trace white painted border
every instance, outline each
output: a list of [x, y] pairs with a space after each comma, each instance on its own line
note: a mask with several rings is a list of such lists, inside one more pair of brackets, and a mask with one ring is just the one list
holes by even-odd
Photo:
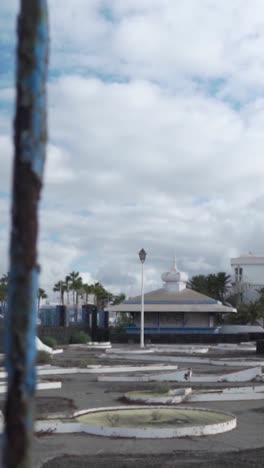
[[259, 386], [237, 387], [218, 389], [196, 391], [191, 389], [177, 389], [173, 395], [173, 390], [165, 394], [160, 393], [160, 396], [152, 397], [148, 393], [147, 391], [140, 391], [140, 395], [134, 395], [134, 391], [125, 393], [125, 398], [133, 403], [138, 403], [140, 402], [147, 405], [158, 404], [178, 404], [183, 401], [186, 403], [216, 401], [237, 401], [260, 400], [264, 400], [264, 385]]
[[173, 371], [178, 369], [178, 365], [163, 365], [165, 364], [158, 365], [160, 364], [154, 365], [143, 365], [145, 364], [138, 366], [87, 366], [88, 372], [94, 374], [94, 373], [99, 374], [108, 374], [138, 372], [161, 371]]
[[[98, 376], [97, 380], [101, 382], [159, 382], [157, 381], [166, 382], [186, 382], [185, 376], [188, 369], [182, 369], [180, 370], [172, 371], [166, 373], [162, 371], [158, 374], [151, 373], [143, 375], [135, 375], [131, 376], [123, 375], [117, 375]], [[191, 383], [200, 382], [216, 383], [217, 382], [244, 382], [251, 381], [257, 378], [261, 378], [262, 374], [261, 367], [256, 367], [219, 375], [207, 374], [196, 375], [192, 375], [187, 381]]]
[[194, 354], [204, 354], [208, 353], [210, 347], [206, 346], [197, 346], [177, 345], [164, 345], [160, 344], [158, 345], [149, 345], [149, 349], [153, 349], [154, 352], [159, 353], [173, 353]]
[[[36, 390], [40, 391], [42, 390], [46, 390], [61, 389], [62, 387], [62, 383], [58, 381], [59, 382], [37, 382]], [[7, 389], [7, 385], [4, 383], [0, 383], [0, 394], [2, 394], [6, 393]]]
[[[40, 369], [37, 369], [37, 374], [38, 376], [61, 375], [82, 374], [90, 374], [89, 369], [85, 368], [80, 368], [76, 367], [70, 368], [64, 367], [48, 366]], [[6, 379], [8, 374], [4, 371], [0, 371], [0, 379]]]
[[[213, 359], [200, 357], [178, 356], [168, 356], [152, 354], [151, 356], [147, 355], [140, 355], [135, 356], [128, 354], [125, 351], [121, 359], [130, 360], [135, 360], [143, 362], [149, 361], [154, 362], [179, 363], [193, 363], [220, 366], [243, 367], [253, 367], [260, 366], [264, 367], [264, 360], [244, 360], [242, 357], [241, 360], [237, 359], [237, 358], [233, 360], [229, 358], [223, 359]], [[116, 357], [108, 353], [102, 355], [99, 357], [113, 359]]]
[[140, 355], [151, 354], [155, 352], [155, 350], [153, 349], [148, 349], [146, 348], [142, 349], [138, 349], [120, 348], [113, 348], [110, 350], [106, 349], [106, 353], [109, 354], [115, 354], [123, 356], [124, 354], [129, 355]]
[[260, 392], [238, 393], [231, 393], [207, 392], [202, 393], [195, 393], [185, 399], [185, 402], [198, 402], [221, 401], [247, 401], [260, 400], [264, 400], [264, 392]]
[[[169, 428], [134, 428], [118, 427], [100, 426], [76, 422], [64, 423], [61, 421], [38, 421], [36, 424], [36, 431], [45, 431], [49, 430], [58, 433], [65, 433], [84, 432], [92, 435], [96, 435], [110, 437], [145, 438], [151, 439], [162, 438], [177, 438], [189, 436], [200, 436], [217, 434], [229, 431], [235, 428], [237, 424], [237, 420], [234, 415], [225, 412], [226, 416], [231, 418], [225, 422], [205, 425], [198, 425], [185, 427]], [[135, 409], [165, 409], [167, 406], [123, 406], [121, 407], [110, 407], [85, 410], [75, 413], [75, 416], [79, 416], [85, 414], [104, 411], [128, 409], [132, 411]], [[192, 408], [193, 411], [211, 411], [203, 408]], [[215, 411], [214, 412], [223, 414], [223, 412]], [[191, 409], [189, 408], [183, 407], [180, 409]], [[170, 406], [169, 409], [174, 408]]]
[[71, 344], [67, 345], [71, 348], [81, 349], [80, 348], [88, 350], [95, 349], [108, 351], [108, 350], [112, 349], [112, 347], [111, 343], [100, 343], [95, 342], [93, 343], [87, 343]]
[[152, 373], [140, 375], [116, 375], [98, 376], [97, 379], [98, 382], [156, 382], [163, 382], [180, 381], [184, 381], [184, 374], [186, 373], [186, 369], [184, 370], [179, 370], [167, 372], [161, 371], [157, 374]]

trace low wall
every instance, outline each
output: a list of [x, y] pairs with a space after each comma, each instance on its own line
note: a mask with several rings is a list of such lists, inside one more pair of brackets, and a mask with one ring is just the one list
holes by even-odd
[[[56, 339], [57, 343], [62, 345], [65, 344], [65, 345], [70, 343], [71, 337], [75, 332], [83, 331], [91, 337], [92, 333], [90, 327], [82, 323], [77, 325], [71, 325], [67, 327], [53, 326], [38, 326], [36, 331], [37, 335], [41, 340], [46, 337], [51, 337]], [[94, 336], [93, 341], [103, 342], [109, 341], [109, 330], [102, 328], [97, 328], [94, 332]], [[0, 353], [3, 353], [3, 327], [0, 327]]]
[[[173, 334], [149, 334], [145, 335], [145, 343], [148, 344], [152, 343], [155, 344], [207, 344], [230, 343], [236, 343], [261, 340], [264, 340], [264, 333], [234, 334]], [[37, 326], [37, 336], [41, 339], [44, 337], [51, 337], [55, 338], [58, 344], [69, 344], [72, 334], [78, 331], [84, 331], [91, 336], [91, 329], [83, 324], [66, 327], [55, 327]], [[116, 332], [115, 328], [106, 329], [98, 328], [95, 332], [95, 336], [94, 341], [110, 341], [113, 343], [140, 343], [140, 336], [131, 334], [128, 335], [124, 332]], [[0, 326], [0, 352], [3, 352], [3, 330]], [[261, 345], [261, 353], [263, 353]]]
[[4, 335], [4, 331], [3, 327], [0, 327], [0, 353], [3, 353], [4, 352], [3, 345]]
[[[236, 343], [260, 340], [264, 338], [264, 333], [241, 333], [235, 334], [191, 333], [182, 334], [172, 333], [153, 334], [145, 334], [145, 343], [148, 344], [152, 343], [155, 344], [205, 344], [232, 343]], [[138, 333], [133, 334], [133, 333], [126, 334], [125, 332], [121, 333], [116, 333], [113, 328], [110, 332], [110, 341], [113, 343], [140, 343], [140, 337]]]
[[263, 339], [258, 339], [257, 342], [257, 346], [256, 350], [257, 354], [264, 355], [264, 339], [262, 338]]
[[[80, 331], [84, 331], [86, 333], [91, 337], [91, 331], [90, 327], [83, 324], [78, 325], [71, 325], [67, 327], [56, 327], [42, 326], [38, 326], [37, 331], [38, 336], [41, 340], [46, 337], [50, 337], [55, 338], [58, 344], [70, 344], [71, 336], [75, 333]], [[107, 329], [98, 328], [95, 332], [95, 336], [94, 341], [109, 341], [109, 333]]]

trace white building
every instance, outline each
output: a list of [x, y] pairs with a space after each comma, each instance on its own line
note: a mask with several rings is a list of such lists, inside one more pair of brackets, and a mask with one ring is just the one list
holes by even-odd
[[[145, 333], [149, 333], [158, 332], [158, 333], [197, 332], [201, 331], [208, 332], [212, 331], [217, 325], [217, 317], [228, 313], [237, 312], [234, 308], [227, 306], [216, 300], [208, 297], [193, 290], [186, 288], [188, 277], [186, 273], [178, 271], [175, 262], [169, 272], [163, 273], [161, 277], [164, 283], [162, 288], [146, 293], [144, 298], [145, 320]], [[133, 327], [126, 332], [139, 332], [141, 308], [141, 296], [136, 296], [127, 300], [122, 303], [111, 308], [114, 312], [130, 314], [133, 319]]]
[[264, 287], [264, 255], [254, 255], [250, 253], [248, 255], [244, 255], [235, 258], [231, 258], [232, 278], [232, 282], [234, 293], [238, 294], [239, 300], [245, 302], [255, 301], [259, 296], [257, 290]]

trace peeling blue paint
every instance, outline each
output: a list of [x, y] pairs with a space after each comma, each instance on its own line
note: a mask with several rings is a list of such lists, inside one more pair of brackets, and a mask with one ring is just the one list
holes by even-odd
[[8, 308], [5, 323], [4, 345], [5, 349], [5, 364], [8, 375], [7, 380], [8, 386], [5, 408], [5, 425], [3, 459], [3, 466], [31, 467], [30, 453], [33, 428], [33, 405], [36, 382], [35, 360], [36, 350], [35, 340], [36, 328], [38, 277], [39, 269], [37, 262], [38, 208], [41, 189], [46, 147], [46, 97], [45, 90], [47, 75], [48, 37], [48, 13], [46, 0], [21, 0], [21, 11], [18, 23], [17, 74], [17, 90], [14, 140], [15, 146], [15, 158], [13, 178], [12, 220], [10, 250], [10, 269], [8, 285]]
[[[21, 321], [27, 320], [28, 322], [26, 339], [25, 343], [21, 342], [20, 345], [21, 350], [24, 350], [26, 358], [26, 366], [25, 379], [21, 387], [21, 392], [26, 393], [34, 393], [36, 375], [35, 368], [35, 359], [36, 355], [35, 340], [35, 334], [37, 310], [37, 303], [38, 273], [38, 269], [34, 268], [29, 276], [29, 281], [27, 285], [21, 284], [21, 288], [18, 292], [17, 283], [18, 278], [23, 275], [23, 270], [20, 265], [12, 263], [11, 270], [9, 274], [8, 305], [8, 311], [5, 323], [4, 345], [5, 357], [5, 366], [8, 373], [8, 385], [12, 384], [14, 377], [14, 369], [10, 358], [13, 351], [13, 343], [11, 331], [15, 319], [17, 323], [17, 318], [12, 315], [17, 312], [19, 303], [19, 313]], [[18, 363], [23, 361], [23, 356], [21, 352], [15, 357]], [[27, 297], [27, 300], [21, 301], [22, 297]]]
[[[43, 112], [45, 112], [45, 94], [44, 94], [42, 77], [45, 72], [49, 32], [48, 32], [47, 9], [47, 4], [46, 0], [39, 0], [41, 10], [40, 21], [36, 29], [36, 33], [34, 45], [33, 57], [35, 66], [26, 77], [25, 75], [21, 82], [21, 86], [24, 92], [32, 102], [33, 106], [31, 117], [32, 119], [31, 132], [25, 132], [22, 136], [22, 148], [21, 159], [30, 163], [33, 171], [39, 178], [43, 175], [45, 147], [43, 136], [41, 135], [42, 127], [41, 123], [43, 118]], [[36, 142], [39, 141], [38, 147], [36, 147]]]

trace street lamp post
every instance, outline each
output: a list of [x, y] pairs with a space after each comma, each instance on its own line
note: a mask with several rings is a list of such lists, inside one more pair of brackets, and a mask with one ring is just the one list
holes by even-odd
[[144, 348], [144, 263], [147, 255], [144, 249], [142, 248], [139, 253], [139, 258], [141, 262], [141, 319], [140, 338], [140, 347], [143, 348]]

